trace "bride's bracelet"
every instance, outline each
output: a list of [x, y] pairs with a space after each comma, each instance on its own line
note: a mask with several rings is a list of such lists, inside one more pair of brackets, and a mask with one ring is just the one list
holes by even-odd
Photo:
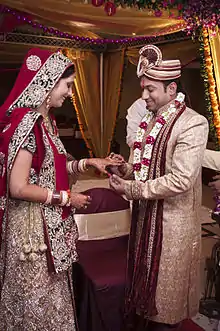
[[66, 190], [68, 191], [60, 191], [61, 199], [60, 207], [61, 206], [70, 206], [70, 190]]
[[53, 191], [49, 189], [47, 189], [47, 197], [45, 202], [43, 203], [45, 204], [47, 204], [45, 205], [51, 204], [53, 193]]
[[47, 189], [48, 192], [46, 202], [45, 200], [44, 204], [49, 205], [49, 204], [54, 205], [58, 205], [63, 207], [64, 206], [70, 206], [70, 199], [71, 193], [70, 195], [70, 190], [64, 191], [65, 190], [57, 191], [53, 191], [49, 189]]
[[88, 170], [87, 165], [87, 159], [81, 159], [78, 163], [78, 171], [81, 173], [83, 173], [87, 171]]
[[73, 160], [75, 161], [71, 161], [67, 162], [67, 172], [71, 175], [77, 175], [79, 174], [78, 165], [79, 161]]
[[67, 172], [71, 175], [78, 175], [79, 173], [83, 173], [87, 171], [88, 170], [87, 163], [87, 159], [82, 159], [79, 161], [75, 161], [77, 160], [67, 162]]

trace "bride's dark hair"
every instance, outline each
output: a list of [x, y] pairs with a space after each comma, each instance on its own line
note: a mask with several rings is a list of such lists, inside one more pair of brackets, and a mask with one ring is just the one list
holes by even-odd
[[75, 67], [76, 66], [72, 65], [68, 67], [64, 72], [61, 77], [61, 80], [63, 78], [67, 78], [73, 74], [75, 73]]

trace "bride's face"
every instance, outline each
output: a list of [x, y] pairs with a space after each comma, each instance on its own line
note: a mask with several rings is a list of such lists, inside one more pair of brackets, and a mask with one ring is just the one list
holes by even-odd
[[50, 94], [51, 99], [50, 100], [50, 106], [56, 108], [57, 108], [61, 107], [66, 98], [72, 96], [72, 90], [75, 77], [75, 74], [72, 74], [72, 75], [66, 78], [61, 78], [58, 82], [53, 89]]

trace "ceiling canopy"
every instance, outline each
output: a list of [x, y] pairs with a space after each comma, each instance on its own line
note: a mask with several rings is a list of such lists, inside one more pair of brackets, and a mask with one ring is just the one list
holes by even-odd
[[[172, 18], [169, 17], [168, 11], [163, 10], [161, 17], [155, 17], [154, 13], [148, 9], [139, 10], [135, 8], [128, 7], [124, 8], [118, 7], [116, 14], [112, 16], [108, 16], [102, 7], [96, 7], [91, 4], [84, 3], [87, 1], [79, 0], [39, 0], [35, 1], [25, 0], [2, 0], [1, 4], [32, 15], [32, 17], [39, 20], [43, 23], [61, 30], [62, 31], [90, 37], [109, 35], [121, 36], [144, 35], [150, 36], [156, 33], [164, 33], [162, 32], [171, 33], [181, 30], [180, 25], [185, 23], [181, 20]], [[174, 16], [179, 15], [177, 11], [172, 10]]]

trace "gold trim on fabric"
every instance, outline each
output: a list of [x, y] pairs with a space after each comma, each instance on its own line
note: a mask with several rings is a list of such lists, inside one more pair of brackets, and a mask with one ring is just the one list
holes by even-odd
[[128, 235], [130, 231], [131, 213], [130, 208], [125, 210], [94, 214], [81, 214], [75, 215], [75, 220], [78, 228], [79, 236], [79, 240], [85, 241], [90, 240], [99, 240], [113, 238]]

